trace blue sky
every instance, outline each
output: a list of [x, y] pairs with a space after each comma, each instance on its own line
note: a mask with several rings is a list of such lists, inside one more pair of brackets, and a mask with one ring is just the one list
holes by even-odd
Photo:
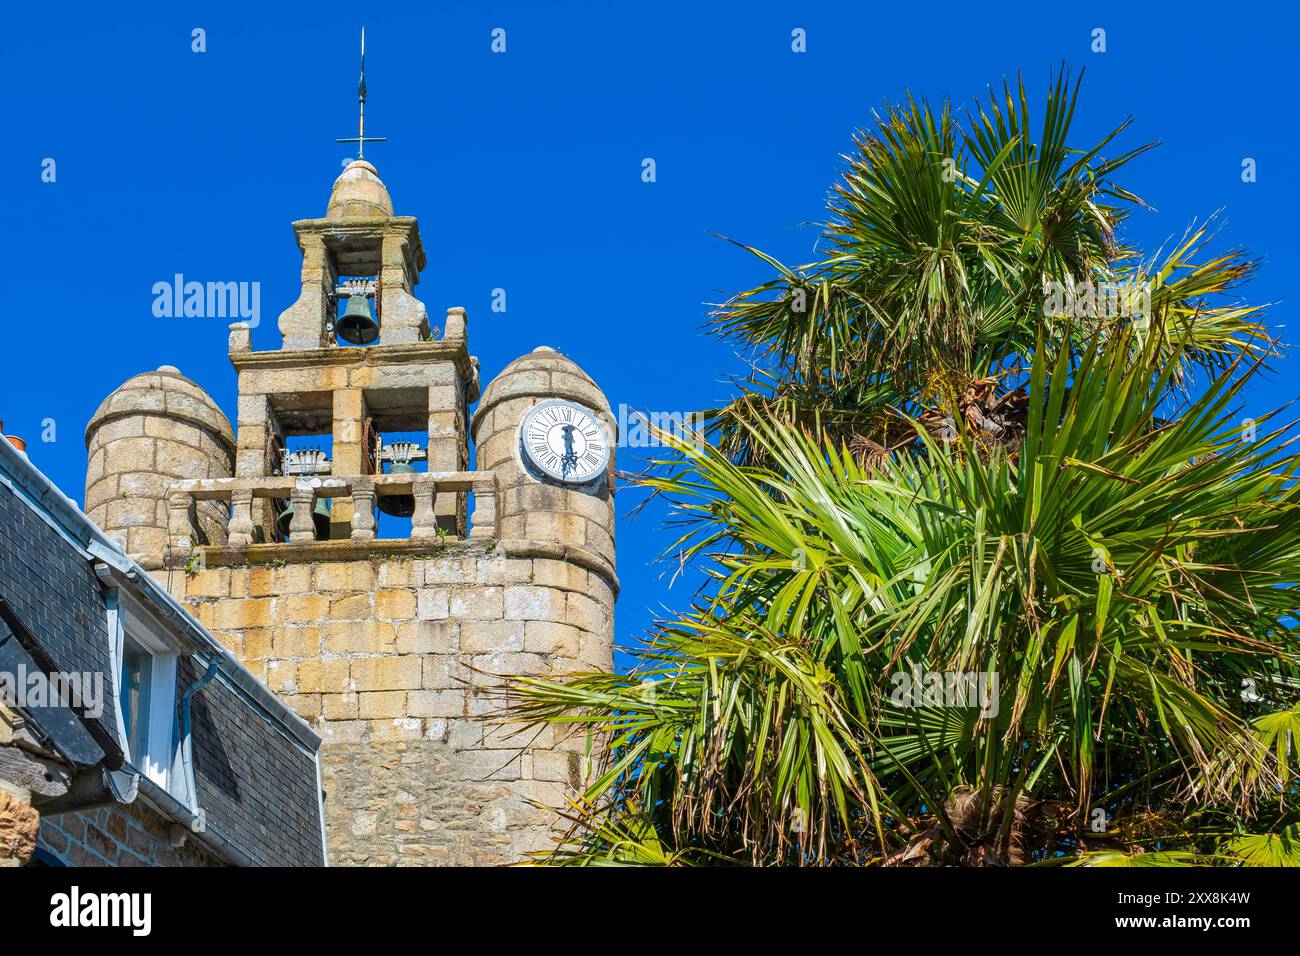
[[[969, 4], [878, 5], [747, 2], [723, 4], [442, 4], [380, 5], [362, 14], [358, 3], [17, 6], [7, 11], [4, 50], [8, 147], [0, 157], [7, 198], [0, 211], [8, 275], [0, 411], [6, 431], [28, 437], [32, 459], [76, 500], [83, 496], [85, 423], [105, 395], [134, 373], [171, 363], [204, 386], [233, 417], [235, 379], [226, 357], [226, 320], [154, 318], [151, 288], [179, 272], [193, 280], [260, 282], [262, 319], [253, 347], [278, 348], [277, 316], [296, 298], [300, 258], [288, 223], [323, 215], [330, 186], [350, 150], [333, 139], [355, 134], [358, 30], [367, 26], [368, 133], [390, 139], [368, 149], [401, 214], [418, 216], [429, 265], [416, 292], [434, 317], [463, 304], [486, 381], [519, 354], [546, 343], [576, 359], [619, 406], [682, 412], [715, 404], [731, 394], [725, 377], [743, 368], [729, 346], [700, 334], [710, 304], [767, 277], [755, 261], [710, 233], [728, 235], [791, 262], [808, 262], [838, 158], [875, 107], [904, 93], [965, 103], [1018, 70], [1036, 96], [1060, 63], [1086, 70], [1075, 136], [1088, 144], [1132, 114], [1128, 145], [1159, 139], [1164, 145], [1132, 165], [1122, 181], [1157, 209], [1135, 214], [1128, 234], [1151, 249], [1222, 209], [1221, 247], [1243, 245], [1264, 262], [1249, 298], [1277, 303], [1270, 321], [1293, 326], [1289, 276], [1298, 275], [1294, 11], [1180, 5], [1177, 17], [1130, 3], [1001, 8], [976, 21]], [[665, 589], [672, 570], [650, 562], [672, 539], [652, 510], [628, 519], [638, 494], [620, 497], [618, 635], [643, 633], [655, 608], [688, 602], [691, 581]], [[1248, 397], [1251, 413], [1291, 401], [1299, 368], [1293, 356]], [[507, 53], [490, 52], [492, 29], [505, 29]], [[1106, 29], [1106, 53], [1089, 51], [1096, 27]], [[806, 30], [807, 53], [790, 50], [794, 28]], [[507, 290], [507, 312], [489, 309], [495, 288]], [[190, 51], [195, 27], [206, 30], [206, 53]], [[46, 157], [57, 161], [57, 182], [40, 180]], [[1242, 183], [1241, 163], [1256, 160], [1257, 182]], [[640, 179], [646, 157], [656, 160], [657, 182]], [[40, 442], [44, 419], [56, 422], [56, 441]]]

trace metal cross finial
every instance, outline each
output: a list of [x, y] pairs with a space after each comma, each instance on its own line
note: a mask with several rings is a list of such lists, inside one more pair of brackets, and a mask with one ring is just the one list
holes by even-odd
[[361, 70], [358, 90], [359, 102], [359, 136], [354, 138], [338, 138], [336, 142], [358, 142], [358, 159], [364, 159], [364, 142], [386, 142], [386, 137], [365, 137], [364, 132], [364, 108], [367, 90], [366, 89], [364, 59], [365, 55], [364, 26], [361, 32]]

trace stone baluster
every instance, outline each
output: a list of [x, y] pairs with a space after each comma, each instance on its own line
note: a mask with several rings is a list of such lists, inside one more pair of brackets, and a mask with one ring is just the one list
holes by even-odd
[[236, 489], [231, 492], [231, 515], [228, 527], [227, 543], [229, 547], [239, 549], [248, 547], [252, 542], [254, 527], [252, 516], [253, 490], [249, 489]]
[[436, 482], [426, 477], [417, 477], [413, 483], [413, 493], [415, 505], [412, 521], [411, 539], [426, 541], [437, 539], [437, 524], [434, 509], [434, 501], [436, 493]]
[[192, 531], [189, 513], [191, 501], [191, 495], [184, 493], [173, 493], [168, 496], [168, 524], [172, 549], [178, 552], [189, 552], [192, 547]]
[[365, 541], [372, 540], [376, 537], [374, 512], [376, 500], [376, 492], [373, 484], [367, 481], [353, 479], [352, 498], [353, 506], [350, 539], [354, 541]]
[[470, 539], [494, 539], [498, 536], [497, 523], [497, 487], [495, 476], [490, 476], [475, 478], [473, 485], [475, 508], [471, 521], [471, 530], [469, 535]]
[[303, 482], [295, 483], [291, 496], [293, 508], [289, 539], [293, 543], [314, 541], [316, 536], [313, 515], [316, 494], [314, 488]]

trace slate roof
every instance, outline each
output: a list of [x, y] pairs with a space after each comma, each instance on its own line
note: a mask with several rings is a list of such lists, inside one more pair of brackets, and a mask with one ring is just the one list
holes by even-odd
[[[110, 666], [105, 596], [90, 561], [67, 542], [8, 482], [0, 482], [0, 595], [58, 665], [64, 671], [107, 673]], [[104, 714], [99, 722], [106, 728], [116, 728], [117, 702], [111, 694], [105, 696]]]
[[[0, 597], [45, 657], [61, 672], [102, 672], [109, 687], [110, 654], [106, 596], [93, 565], [100, 559], [124, 573], [134, 597], [151, 605], [199, 650], [178, 662], [177, 698], [217, 660], [219, 673], [191, 697], [191, 744], [197, 800], [209, 838], [228, 850], [227, 856], [258, 865], [325, 865], [325, 854], [318, 766], [320, 737], [255, 678], [157, 583], [140, 569], [24, 456], [0, 439]], [[85, 717], [88, 731], [112, 744], [117, 738], [116, 699], [108, 692], [98, 729]], [[120, 760], [120, 753], [106, 755], [109, 769]]]

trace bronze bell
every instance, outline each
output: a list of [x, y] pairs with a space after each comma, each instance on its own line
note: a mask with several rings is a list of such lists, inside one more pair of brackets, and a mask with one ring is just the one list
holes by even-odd
[[[316, 540], [330, 540], [330, 509], [327, 499], [317, 497], [312, 516], [315, 529]], [[280, 513], [277, 519], [277, 526], [283, 538], [288, 539], [290, 531], [290, 526], [294, 512], [294, 506], [291, 501], [288, 506]]]
[[[413, 515], [415, 508], [414, 496], [407, 494], [385, 495], [378, 496], [377, 505], [380, 511], [393, 517], [409, 517]], [[396, 462], [391, 465], [388, 474], [413, 474], [417, 470], [408, 462]]]
[[339, 315], [336, 325], [336, 336], [353, 345], [365, 345], [373, 343], [378, 339], [380, 327], [372, 316], [368, 297], [362, 294], [348, 296], [346, 307]]

